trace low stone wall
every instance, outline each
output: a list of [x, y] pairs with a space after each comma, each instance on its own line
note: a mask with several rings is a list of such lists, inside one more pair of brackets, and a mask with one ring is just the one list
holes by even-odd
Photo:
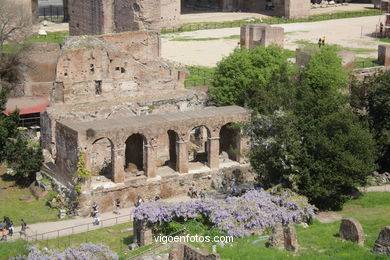
[[207, 172], [182, 174], [177, 173], [161, 177], [161, 175], [153, 179], [149, 179], [145, 176], [135, 177], [120, 184], [109, 183], [112, 187], [104, 188], [102, 183], [102, 187], [80, 194], [78, 215], [89, 215], [93, 201], [98, 204], [101, 212], [106, 212], [114, 210], [114, 200], [119, 199], [121, 202], [121, 207], [130, 207], [134, 206], [137, 196], [141, 196], [145, 201], [153, 200], [157, 195], [163, 199], [179, 196], [185, 196], [193, 182], [198, 191], [212, 188], [212, 183], [219, 182], [226, 176], [233, 176], [233, 175], [244, 182], [254, 182], [254, 175], [250, 170], [250, 165], [242, 165], [234, 167], [221, 169]]
[[178, 244], [170, 251], [169, 256], [169, 260], [189, 260], [187, 259], [196, 260], [219, 260], [221, 257], [217, 254], [211, 253], [213, 254], [207, 254], [203, 253], [198, 249], [191, 245], [187, 244]]

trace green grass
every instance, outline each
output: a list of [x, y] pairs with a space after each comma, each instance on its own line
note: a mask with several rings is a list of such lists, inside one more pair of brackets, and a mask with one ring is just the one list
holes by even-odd
[[124, 257], [129, 255], [128, 245], [132, 243], [133, 236], [131, 232], [121, 233], [111, 233], [107, 230], [116, 231], [120, 231], [132, 227], [132, 222], [126, 223], [117, 225], [88, 232], [81, 233], [73, 235], [61, 237], [57, 239], [52, 239], [40, 241], [36, 244], [42, 248], [45, 247], [62, 251], [69, 247], [75, 247], [81, 244], [86, 243], [100, 244], [103, 243], [107, 245], [111, 250], [116, 252], [120, 255]]
[[28, 253], [28, 252], [27, 248], [28, 244], [26, 241], [20, 240], [12, 243], [0, 243], [0, 260], [5, 260], [10, 258], [8, 257], [12, 257], [20, 255], [24, 255]]
[[355, 60], [355, 68], [366, 68], [371, 67], [378, 66], [378, 62], [376, 58], [368, 58], [356, 57]]
[[240, 39], [240, 35], [231, 35], [229, 36], [228, 36], [220, 38], [213, 37], [203, 38], [184, 37], [176, 37], [169, 40], [171, 41], [209, 41], [225, 39], [229, 40], [230, 39]]
[[188, 66], [187, 68], [189, 72], [189, 76], [187, 77], [185, 81], [185, 85], [186, 87], [193, 86], [209, 86], [211, 83], [211, 79], [215, 70], [215, 68], [202, 66]]
[[[285, 259], [289, 258], [310, 260], [315, 259], [388, 259], [388, 257], [379, 255], [375, 255], [370, 252], [378, 235], [380, 230], [385, 226], [390, 224], [390, 193], [386, 192], [373, 192], [354, 200], [350, 201], [346, 203], [343, 210], [336, 212], [344, 217], [351, 217], [355, 218], [362, 224], [366, 237], [365, 247], [361, 247], [349, 241], [342, 240], [338, 236], [340, 221], [329, 223], [321, 223], [316, 220], [307, 228], [297, 225], [298, 240], [300, 245], [300, 250], [296, 253], [279, 250], [272, 248], [268, 248], [266, 244], [268, 240], [259, 240], [259, 236], [255, 236], [239, 239], [235, 239], [234, 243], [228, 244], [224, 247], [218, 247], [217, 249], [222, 259], [244, 260], [259, 259]], [[76, 246], [82, 243], [89, 242], [98, 244], [103, 242], [108, 245], [110, 249], [118, 253], [121, 260], [160, 245], [144, 247], [134, 251], [130, 251], [126, 248], [132, 241], [132, 233], [109, 233], [108, 230], [119, 231], [131, 227], [131, 223], [126, 223], [93, 231], [45, 241], [39, 241], [38, 245], [42, 247], [57, 248], [62, 250], [70, 246]], [[187, 233], [191, 235], [204, 235], [215, 236], [224, 234], [214, 228], [209, 229], [204, 225], [195, 221], [189, 221], [184, 224], [175, 224], [175, 229], [181, 230], [185, 228]], [[16, 243], [6, 244], [0, 244], [0, 252], [5, 252], [9, 256], [14, 256], [21, 253], [25, 253], [25, 247], [27, 244], [20, 241]], [[195, 246], [205, 251], [211, 252], [211, 244], [191, 243]]]
[[174, 29], [165, 29], [160, 32], [164, 34], [167, 33], [178, 33], [188, 31], [193, 31], [207, 29], [230, 28], [239, 27], [246, 24], [255, 24], [259, 23], [274, 24], [292, 23], [303, 22], [309, 22], [348, 18], [378, 15], [382, 14], [381, 10], [374, 9], [369, 9], [367, 10], [344, 12], [337, 12], [325, 14], [321, 14], [310, 16], [309, 18], [291, 19], [285, 19], [278, 17], [272, 17], [261, 19], [262, 20], [253, 18], [249, 20], [247, 19], [238, 20], [221, 22], [211, 22], [191, 23], [187, 23], [183, 24], [180, 28]]
[[40, 42], [51, 42], [61, 44], [64, 42], [64, 38], [69, 35], [69, 31], [59, 31], [57, 32], [47, 32], [47, 36], [39, 36], [38, 34], [34, 34], [34, 35], [30, 37], [25, 39], [22, 43], [18, 44], [8, 44], [4, 46], [3, 51], [5, 53], [15, 53], [19, 51], [23, 48], [23, 46], [29, 43]]
[[[14, 221], [14, 225], [19, 226], [20, 224], [20, 219], [22, 218], [29, 224], [40, 222], [54, 221], [59, 220], [58, 216], [58, 210], [53, 209], [46, 205], [47, 200], [45, 198], [41, 200], [35, 200], [28, 188], [23, 188], [16, 185], [12, 179], [10, 179], [9, 175], [4, 174], [4, 168], [0, 168], [0, 186], [7, 188], [4, 190], [0, 190], [0, 210], [1, 216], [8, 216]], [[19, 199], [23, 196], [30, 196], [34, 199], [30, 202], [23, 202]], [[49, 193], [46, 197], [50, 197]]]
[[390, 43], [390, 38], [379, 38], [381, 42], [383, 42]]
[[[358, 48], [346, 47], [335, 44], [327, 44], [330, 46], [334, 47], [336, 51], [338, 51], [345, 50], [354, 52], [356, 54], [369, 54], [377, 51], [376, 49], [364, 48]], [[306, 40], [299, 40], [294, 42], [295, 43], [304, 46], [318, 46], [318, 44], [316, 43], [310, 42]]]
[[266, 247], [266, 241], [260, 241], [254, 245], [251, 243], [259, 237], [254, 236], [242, 239], [236, 239], [232, 246], [218, 247], [218, 251], [222, 259], [257, 259], [259, 255], [263, 259], [285, 259], [287, 258], [300, 259], [388, 259], [388, 257], [379, 255], [375, 255], [370, 252], [381, 229], [385, 226], [390, 224], [390, 193], [382, 192], [375, 192], [367, 194], [359, 199], [350, 201], [346, 203], [343, 210], [339, 212], [344, 218], [352, 217], [358, 220], [362, 224], [366, 237], [365, 246], [361, 247], [351, 242], [342, 240], [338, 236], [340, 221], [329, 223], [321, 223], [316, 221], [306, 229], [297, 225], [298, 240], [301, 247], [297, 254]]

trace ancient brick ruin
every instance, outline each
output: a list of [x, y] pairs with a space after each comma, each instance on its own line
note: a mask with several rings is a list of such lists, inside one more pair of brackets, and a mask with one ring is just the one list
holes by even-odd
[[69, 0], [66, 7], [70, 18], [69, 26], [71, 35], [82, 35], [86, 34], [93, 35], [104, 34], [116, 32], [147, 30], [157, 30], [167, 28], [175, 28], [180, 27], [180, 17], [181, 13], [203, 10], [206, 11], [237, 11], [260, 12], [271, 9], [273, 10], [274, 15], [290, 18], [304, 18], [309, 16], [310, 8], [310, 0], [275, 0], [271, 1], [263, 0], [260, 1], [252, 0], [183, 0], [98, 0], [92, 1], [88, 0]]
[[249, 25], [245, 25], [241, 27], [240, 32], [240, 45], [250, 50], [257, 46], [263, 46], [267, 47], [271, 45], [277, 45], [283, 48], [284, 46], [284, 29], [281, 27], [272, 27], [267, 24], [251, 24]]
[[298, 251], [299, 247], [295, 226], [291, 225], [287, 225], [277, 224], [273, 229], [273, 231], [269, 241], [269, 246], [275, 248], [283, 250], [292, 251]]
[[169, 252], [169, 260], [185, 260], [189, 259], [194, 260], [219, 260], [220, 258], [219, 254], [214, 253], [210, 254], [206, 254], [200, 251], [200, 250], [189, 244], [183, 243], [179, 243], [181, 244], [176, 244], [173, 249]]
[[[240, 137], [240, 131], [234, 124], [245, 122], [249, 119], [249, 112], [239, 107], [206, 107], [207, 93], [201, 88], [194, 89], [184, 88], [185, 71], [160, 57], [160, 37], [157, 32], [133, 32], [95, 36], [76, 36], [67, 38], [63, 45], [37, 43], [25, 51], [26, 62], [31, 65], [24, 73], [29, 80], [23, 91], [50, 97], [51, 103], [41, 115], [41, 141], [46, 157], [46, 164], [43, 168], [44, 174], [56, 179], [71, 190], [72, 180], [81, 153], [85, 158], [85, 167], [93, 173], [94, 177], [85, 186], [79, 198], [79, 215], [88, 214], [93, 201], [97, 202], [103, 211], [113, 210], [113, 201], [119, 198], [123, 207], [132, 207], [138, 195], [146, 199], [152, 199], [156, 196], [164, 198], [186, 194], [190, 186], [194, 183], [198, 189], [211, 188], [212, 184], [220, 182], [226, 174], [245, 175], [250, 167], [244, 157], [246, 150], [246, 141]], [[43, 61], [39, 58], [46, 48], [51, 58]]]

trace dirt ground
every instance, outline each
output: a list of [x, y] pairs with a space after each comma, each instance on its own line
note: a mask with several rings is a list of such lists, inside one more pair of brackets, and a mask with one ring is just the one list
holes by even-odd
[[[374, 32], [379, 22], [384, 20], [384, 16], [371, 16], [365, 17], [331, 20], [316, 22], [275, 25], [285, 28], [285, 48], [293, 50], [300, 46], [296, 41], [305, 41], [313, 43], [317, 42], [318, 38], [326, 36], [328, 44], [336, 44], [350, 48], [363, 48], [367, 50], [363, 53], [357, 49], [356, 55], [362, 57], [376, 57], [378, 41], [374, 38], [370, 37], [370, 33]], [[202, 41], [171, 41], [175, 38], [219, 38], [228, 37], [233, 35], [237, 36], [241, 33], [239, 28], [225, 28], [227, 29], [205, 30], [176, 34], [162, 35], [162, 56], [175, 62], [192, 65], [214, 66], [225, 56], [229, 55], [237, 46], [239, 39], [221, 39]], [[221, 21], [242, 19], [254, 17], [264, 17], [268, 14], [248, 13], [227, 13], [220, 12], [216, 13], [195, 13], [182, 15], [181, 19], [183, 23], [194, 22], [217, 21]], [[311, 9], [311, 14], [328, 13], [346, 11], [366, 10], [372, 8], [372, 4], [350, 4], [346, 6], [331, 7]], [[48, 31], [61, 31], [68, 30], [68, 24], [56, 24], [50, 23], [45, 29]], [[37, 25], [36, 31], [43, 26]]]
[[[384, 19], [383, 15], [365, 17], [331, 20], [316, 22], [297, 23], [276, 25], [285, 28], [285, 48], [293, 50], [300, 46], [297, 41], [305, 41], [313, 43], [317, 43], [319, 37], [326, 36], [328, 44], [336, 44], [350, 48], [364, 48], [366, 52], [372, 50], [368, 53], [363, 53], [356, 49], [357, 56], [364, 57], [376, 57], [377, 53], [378, 40], [369, 36], [375, 30], [380, 21]], [[190, 38], [221, 38], [240, 34], [240, 28], [225, 28], [227, 29], [205, 30], [175, 34], [163, 35], [162, 44], [162, 56], [173, 61], [189, 65], [215, 66], [223, 57], [228, 55], [237, 47], [238, 39], [224, 39], [201, 41], [172, 41], [172, 39], [185, 37]]]

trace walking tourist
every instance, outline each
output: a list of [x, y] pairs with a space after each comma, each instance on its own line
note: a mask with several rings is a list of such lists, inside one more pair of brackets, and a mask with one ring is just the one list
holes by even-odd
[[120, 214], [120, 201], [121, 200], [117, 199], [115, 201], [115, 209], [114, 213], [118, 215]]
[[2, 232], [2, 237], [0, 241], [7, 241], [7, 232], [5, 228], [6, 227], [3, 227]]

